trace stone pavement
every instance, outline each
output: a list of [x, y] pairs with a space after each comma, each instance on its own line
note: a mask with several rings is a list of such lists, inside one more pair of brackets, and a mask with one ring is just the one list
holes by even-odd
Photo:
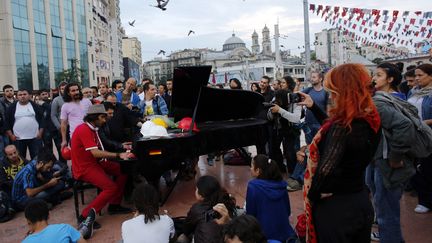
[[[199, 172], [196, 178], [200, 175], [212, 175], [218, 178], [223, 186], [232, 194], [236, 197], [238, 206], [244, 204], [247, 183], [250, 178], [249, 166], [223, 166], [222, 161], [217, 161], [214, 166], [208, 166], [205, 157], [201, 157], [199, 164]], [[416, 198], [409, 195], [409, 193], [405, 193], [401, 201], [401, 211], [403, 232], [407, 243], [425, 243], [432, 242], [432, 213], [423, 215], [415, 214], [413, 210], [417, 202]], [[179, 182], [165, 205], [161, 208], [161, 212], [166, 209], [172, 217], [184, 216], [190, 207], [195, 201], [194, 193], [195, 189], [195, 185], [193, 180]], [[121, 226], [122, 222], [132, 217], [132, 215], [108, 215], [105, 208], [101, 216], [97, 216], [97, 220], [101, 223], [102, 228], [95, 231], [94, 236], [87, 242], [101, 242], [105, 243], [118, 242], [121, 238]], [[0, 242], [4, 243], [15, 242], [19, 242], [24, 239], [27, 231], [26, 221], [22, 212], [16, 215], [14, 219], [8, 222], [0, 224]], [[76, 226], [73, 199], [70, 199], [55, 207], [50, 213], [49, 223], [66, 223]], [[295, 226], [296, 216], [301, 213], [303, 207], [302, 192], [289, 192], [292, 211], [292, 216], [291, 221]], [[88, 203], [96, 194], [95, 190], [89, 190], [85, 192], [85, 201]]]

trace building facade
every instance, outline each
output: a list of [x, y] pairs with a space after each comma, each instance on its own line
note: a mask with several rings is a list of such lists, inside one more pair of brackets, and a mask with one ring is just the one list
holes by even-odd
[[125, 31], [122, 27], [120, 16], [119, 0], [111, 0], [108, 5], [109, 7], [109, 16], [110, 34], [111, 46], [112, 44], [111, 51], [111, 60], [112, 80], [117, 80], [115, 79], [123, 80], [124, 78], [123, 56], [122, 45], [122, 39], [125, 35]]
[[[226, 82], [231, 78], [237, 78], [246, 85], [251, 81], [257, 81], [264, 75], [276, 78], [280, 78], [284, 75], [291, 75], [303, 81], [305, 73], [304, 65], [300, 58], [296, 57], [290, 56], [289, 52], [284, 52], [277, 48], [272, 52], [269, 29], [265, 26], [263, 30], [263, 45], [261, 53], [256, 30], [252, 35], [252, 52], [247, 48], [243, 40], [238, 37], [234, 33], [222, 44], [222, 50], [216, 50], [207, 48], [193, 49], [186, 49], [174, 52], [167, 56], [167, 59], [157, 58], [144, 64], [145, 71], [145, 75], [158, 83], [163, 82], [167, 79], [172, 78], [174, 68], [178, 66], [207, 65], [212, 66], [212, 74], [209, 81], [220, 83]], [[275, 25], [275, 45], [279, 47], [278, 40], [279, 36], [278, 29], [278, 25]]]
[[26, 88], [30, 90], [36, 90], [44, 88], [54, 88], [60, 82], [62, 72], [67, 69], [80, 69], [84, 72], [80, 78], [83, 85], [89, 85], [89, 70], [87, 22], [89, 7], [88, 0], [1, 0], [0, 5], [0, 51], [2, 55], [0, 61], [0, 86], [10, 84], [16, 88]]
[[141, 43], [137, 37], [128, 37], [126, 36], [122, 38], [122, 49], [124, 59], [125, 57], [130, 59], [134, 62], [139, 64], [140, 66], [142, 63]]

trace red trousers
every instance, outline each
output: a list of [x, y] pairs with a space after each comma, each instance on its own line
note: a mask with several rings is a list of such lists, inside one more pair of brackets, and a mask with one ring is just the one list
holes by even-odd
[[[87, 217], [88, 214], [91, 208], [95, 209], [98, 214], [104, 206], [109, 203], [112, 204], [121, 204], [124, 189], [127, 179], [127, 175], [121, 173], [120, 166], [119, 164], [114, 162], [109, 161], [105, 161], [88, 168], [78, 179], [89, 183], [101, 189], [101, 193], [82, 211], [82, 216]], [[115, 176], [116, 178], [114, 182], [109, 176]]]

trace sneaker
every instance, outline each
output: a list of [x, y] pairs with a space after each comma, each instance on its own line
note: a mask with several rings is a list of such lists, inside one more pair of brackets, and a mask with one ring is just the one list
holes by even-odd
[[[99, 221], [94, 221], [93, 225], [93, 229], [100, 229], [102, 227], [100, 223], [97, 222]], [[82, 223], [86, 218], [84, 218], [81, 214], [78, 219], [78, 225]]]
[[419, 206], [418, 204], [414, 210], [416, 213], [423, 214], [428, 213], [431, 209], [428, 208], [424, 206], [419, 204]]
[[291, 192], [300, 190], [302, 189], [302, 185], [296, 180], [291, 178], [288, 178], [288, 183], [287, 190]]
[[123, 207], [120, 205], [110, 204], [108, 207], [108, 212], [110, 215], [117, 214], [127, 214], [132, 212], [132, 209], [124, 207]]
[[372, 241], [376, 241], [379, 242], [380, 241], [379, 238], [380, 240], [379, 232], [372, 232], [371, 235], [371, 239]]
[[93, 227], [95, 220], [96, 216], [96, 212], [95, 209], [92, 208], [89, 212], [89, 213], [85, 220], [79, 225], [78, 230], [80, 232], [84, 239], [86, 239], [86, 240], [92, 237], [93, 233]]

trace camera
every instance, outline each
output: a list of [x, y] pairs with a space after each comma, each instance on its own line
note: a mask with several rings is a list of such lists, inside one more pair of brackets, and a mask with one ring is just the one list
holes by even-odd
[[221, 218], [221, 214], [217, 212], [212, 209], [208, 210], [205, 214], [205, 221], [207, 222], [212, 221], [212, 220]]
[[271, 102], [264, 102], [262, 103], [265, 109], [266, 108], [270, 108], [274, 106], [275, 104]]
[[288, 103], [297, 103], [301, 102], [301, 95], [297, 93], [289, 93], [288, 96]]

